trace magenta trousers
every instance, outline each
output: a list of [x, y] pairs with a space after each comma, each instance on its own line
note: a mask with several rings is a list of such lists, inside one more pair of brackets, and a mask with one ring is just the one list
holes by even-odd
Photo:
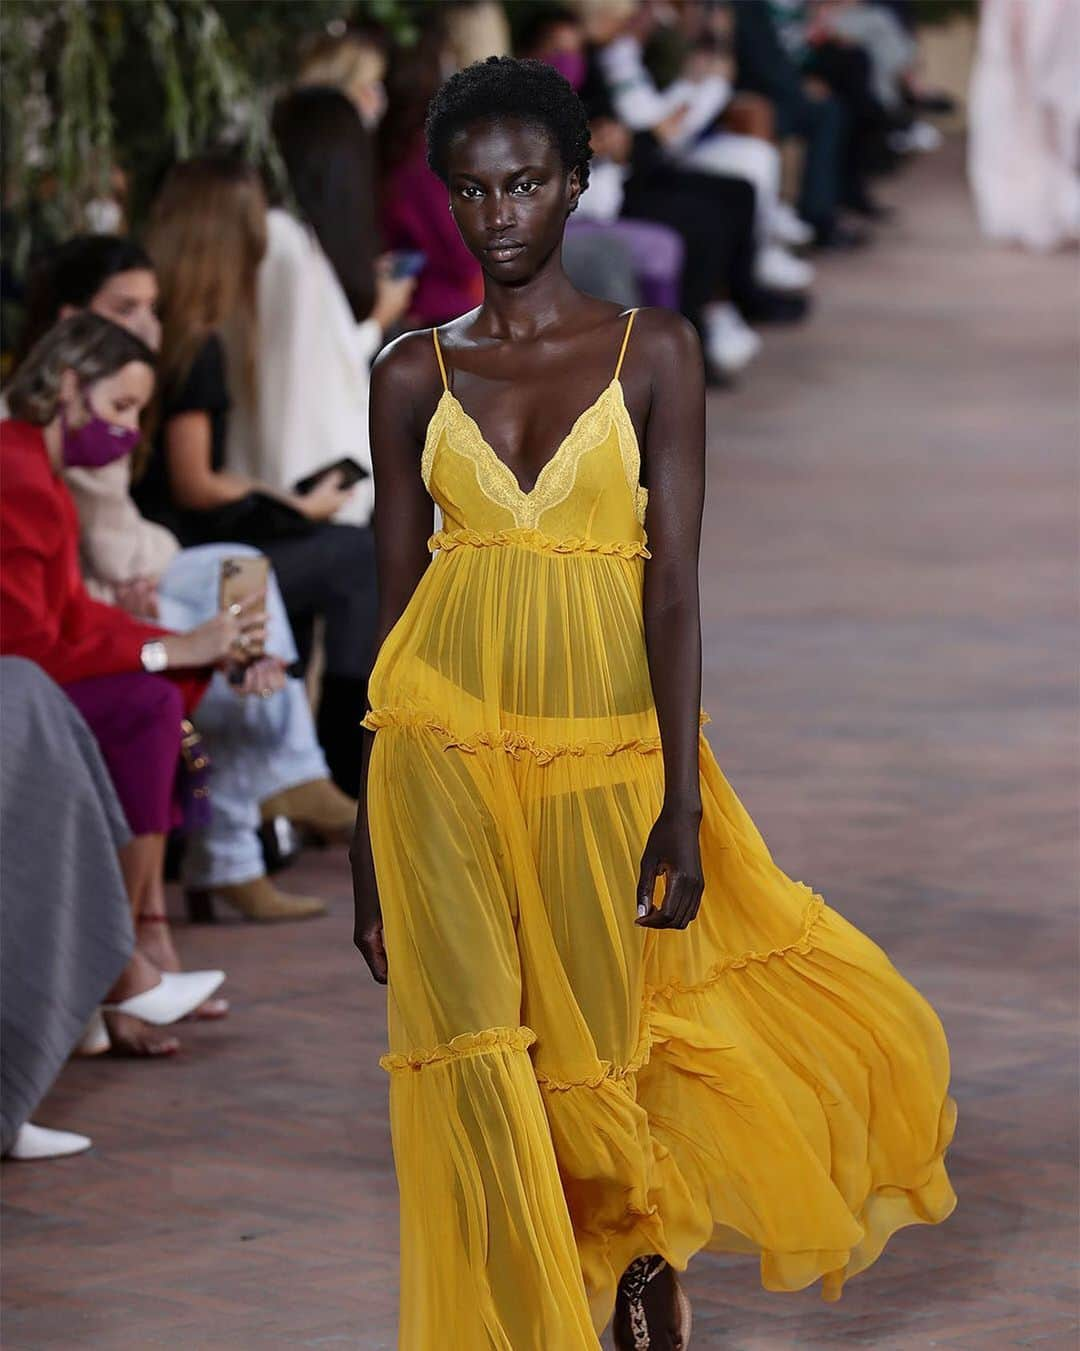
[[179, 820], [174, 795], [180, 752], [184, 700], [180, 687], [166, 677], [137, 672], [91, 678], [65, 685], [65, 691], [95, 734], [133, 835], [167, 833]]

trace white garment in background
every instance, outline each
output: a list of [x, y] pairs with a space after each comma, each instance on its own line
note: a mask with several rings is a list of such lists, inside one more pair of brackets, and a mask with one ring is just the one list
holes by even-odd
[[759, 242], [766, 241], [780, 196], [782, 162], [778, 148], [766, 140], [720, 129], [702, 135], [729, 102], [733, 92], [729, 82], [716, 74], [698, 82], [679, 78], [661, 92], [644, 63], [641, 44], [636, 38], [624, 35], [601, 49], [598, 59], [618, 118], [633, 131], [651, 130], [677, 109], [684, 106], [687, 112], [665, 145], [670, 159], [680, 167], [698, 172], [744, 179], [751, 183], [755, 191], [755, 225]]
[[[281, 489], [291, 489], [298, 480], [347, 455], [371, 471], [368, 419], [370, 365], [382, 342], [382, 328], [371, 318], [357, 324], [339, 281], [312, 231], [280, 208], [268, 212], [268, 247], [258, 275], [257, 408], [246, 408], [239, 399], [230, 413], [226, 457], [227, 468]], [[346, 505], [334, 519], [340, 523], [368, 525], [373, 510], [374, 480], [369, 476], [357, 485]]]
[[598, 61], [610, 94], [616, 116], [632, 131], [652, 130], [680, 107], [686, 107], [686, 113], [668, 143], [669, 147], [681, 146], [695, 139], [720, 113], [732, 97], [731, 85], [717, 74], [701, 81], [678, 79], [661, 92], [644, 63], [641, 43], [635, 38], [623, 35], [598, 51]]
[[588, 188], [579, 199], [574, 218], [606, 223], [610, 223], [619, 219], [622, 208], [627, 170], [610, 159], [596, 158], [590, 163]]
[[991, 238], [1020, 243], [1035, 250], [1049, 250], [1080, 239], [1080, 66], [1080, 4], [1075, 0], [984, 0], [980, 13], [978, 43], [970, 90], [968, 163], [969, 177], [981, 228]]

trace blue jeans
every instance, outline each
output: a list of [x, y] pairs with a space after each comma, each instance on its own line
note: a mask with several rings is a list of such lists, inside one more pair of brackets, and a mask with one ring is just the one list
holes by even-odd
[[[317, 740], [312, 716], [303, 682], [289, 677], [283, 690], [266, 699], [239, 696], [218, 671], [198, 708], [197, 722], [212, 760], [212, 819], [208, 828], [188, 835], [182, 871], [185, 886], [205, 888], [249, 881], [262, 876], [265, 870], [257, 833], [261, 818], [260, 805], [268, 797], [302, 783], [328, 777], [327, 763]], [[211, 618], [218, 611], [220, 568], [225, 557], [257, 556], [258, 550], [236, 544], [211, 544], [178, 552], [159, 581], [159, 623], [172, 630], [187, 631]], [[276, 580], [271, 576], [267, 597], [267, 652], [289, 664], [296, 660], [295, 645]]]

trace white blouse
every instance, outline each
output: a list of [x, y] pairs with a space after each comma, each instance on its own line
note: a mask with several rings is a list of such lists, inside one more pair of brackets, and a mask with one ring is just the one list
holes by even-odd
[[[313, 232], [282, 209], [268, 212], [268, 248], [258, 274], [257, 407], [252, 410], [237, 398], [230, 414], [226, 456], [227, 468], [281, 489], [290, 490], [298, 480], [347, 455], [371, 471], [368, 419], [370, 364], [382, 344], [383, 333], [374, 318], [356, 323], [342, 287]], [[334, 519], [341, 523], [368, 525], [373, 509], [373, 480], [370, 476], [356, 485], [348, 502]]]

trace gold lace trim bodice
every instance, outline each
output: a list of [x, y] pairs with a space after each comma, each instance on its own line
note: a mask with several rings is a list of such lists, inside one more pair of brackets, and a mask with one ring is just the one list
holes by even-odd
[[428, 425], [421, 460], [421, 476], [428, 493], [438, 500], [431, 481], [439, 447], [449, 440], [454, 452], [470, 462], [482, 495], [509, 514], [517, 530], [536, 530], [543, 514], [565, 502], [572, 493], [583, 458], [614, 434], [623, 475], [632, 495], [635, 518], [643, 528], [649, 492], [640, 484], [641, 456], [637, 437], [625, 403], [620, 373], [636, 311], [630, 311], [613, 379], [594, 402], [581, 412], [551, 458], [543, 466], [531, 490], [522, 489], [513, 471], [497, 454], [477, 424], [450, 389], [437, 330], [431, 330], [444, 390]]

